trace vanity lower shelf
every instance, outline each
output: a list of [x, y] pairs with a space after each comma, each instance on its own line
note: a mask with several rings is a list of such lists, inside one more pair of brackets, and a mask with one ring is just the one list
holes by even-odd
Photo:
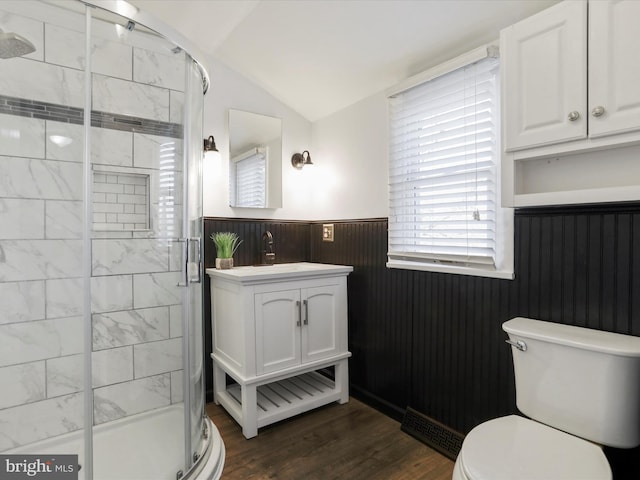
[[[260, 428], [333, 402], [344, 403], [348, 401], [348, 369], [347, 358], [325, 364], [321, 367], [307, 368], [284, 377], [257, 383], [242, 382], [225, 385], [225, 371], [214, 362], [214, 375], [219, 379], [214, 395], [214, 401], [219, 404], [242, 426], [244, 437], [249, 438], [255, 436]], [[320, 370], [334, 366], [335, 381], [322, 374]]]
[[[332, 380], [317, 372], [312, 372], [293, 377], [274, 383], [263, 385], [257, 388], [258, 425], [272, 423], [267, 420], [280, 416], [284, 418], [290, 417], [294, 410], [301, 412], [315, 407], [318, 402], [323, 404], [338, 400], [339, 396], [335, 390], [335, 384]], [[242, 404], [240, 385], [234, 384], [227, 389], [227, 393], [237, 402], [239, 408]]]

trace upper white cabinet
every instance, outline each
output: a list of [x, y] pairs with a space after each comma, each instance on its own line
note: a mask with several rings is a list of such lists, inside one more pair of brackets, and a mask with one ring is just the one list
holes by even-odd
[[501, 35], [501, 47], [503, 75], [505, 141], [506, 150], [508, 151], [584, 138], [587, 134], [587, 121], [585, 117], [587, 92], [587, 4], [583, 1], [568, 1], [505, 29]]
[[640, 3], [636, 0], [617, 0], [615, 1], [594, 1], [589, 4], [589, 99], [588, 103], [589, 125], [589, 135], [593, 137], [639, 130], [640, 126], [640, 32]]
[[640, 170], [635, 161], [640, 143], [640, 33], [640, 0], [612, 0], [582, 1], [566, 0], [550, 8], [501, 31], [503, 151], [503, 202], [505, 206], [515, 206], [640, 200]]

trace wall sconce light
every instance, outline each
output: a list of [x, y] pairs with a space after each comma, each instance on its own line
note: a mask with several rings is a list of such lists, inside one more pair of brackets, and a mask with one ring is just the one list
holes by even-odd
[[218, 150], [216, 146], [215, 141], [213, 136], [209, 136], [209, 137], [204, 139], [204, 152], [210, 152], [208, 151], [214, 152], [218, 152]]
[[298, 169], [302, 169], [304, 165], [313, 165], [310, 155], [309, 151], [306, 150], [301, 153], [294, 153], [291, 159], [292, 166]]

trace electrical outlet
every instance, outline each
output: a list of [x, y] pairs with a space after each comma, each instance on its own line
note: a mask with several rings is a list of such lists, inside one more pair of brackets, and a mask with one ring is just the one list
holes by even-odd
[[332, 224], [323, 224], [322, 227], [322, 240], [328, 242], [333, 242], [334, 240], [334, 225]]

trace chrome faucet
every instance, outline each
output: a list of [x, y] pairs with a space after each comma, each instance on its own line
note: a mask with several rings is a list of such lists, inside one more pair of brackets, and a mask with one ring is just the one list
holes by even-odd
[[275, 256], [273, 236], [268, 230], [263, 233], [262, 238], [262, 264], [266, 264], [270, 265], [275, 263]]

